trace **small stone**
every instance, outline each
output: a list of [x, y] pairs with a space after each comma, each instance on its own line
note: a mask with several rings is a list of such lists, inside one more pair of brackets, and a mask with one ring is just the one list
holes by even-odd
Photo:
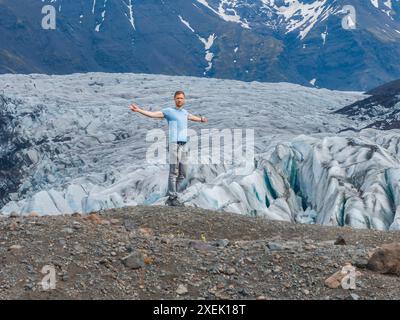
[[90, 214], [89, 215], [85, 217], [85, 219], [96, 224], [100, 224], [102, 221], [102, 220], [98, 214], [92, 213]]
[[104, 265], [108, 265], [109, 263], [110, 262], [106, 259], [101, 259], [99, 262], [99, 264]]
[[111, 222], [108, 220], [101, 220], [100, 223], [100, 225], [111, 225]]
[[32, 212], [27, 216], [30, 217], [39, 217], [39, 214], [36, 212]]
[[341, 282], [346, 275], [340, 271], [338, 271], [328, 278], [324, 282], [326, 286], [332, 289], [335, 289], [340, 287], [341, 286]]
[[278, 266], [277, 266], [273, 268], [273, 272], [276, 273], [280, 273], [282, 271], [282, 267]]
[[71, 228], [68, 227], [64, 228], [61, 230], [63, 233], [72, 234], [74, 233], [74, 230]]
[[22, 246], [20, 245], [13, 245], [9, 247], [8, 250], [9, 251], [16, 251], [22, 249]]
[[218, 283], [216, 287], [219, 291], [220, 290], [224, 288], [225, 286], [226, 285], [222, 283]]
[[351, 296], [353, 300], [359, 300], [360, 298], [360, 296], [354, 293], [351, 293], [350, 296]]
[[32, 290], [34, 286], [32, 283], [28, 283], [24, 285], [24, 289], [27, 290]]
[[87, 252], [85, 248], [79, 244], [76, 244], [73, 248], [74, 250], [80, 253], [85, 253]]
[[267, 248], [271, 251], [278, 251], [283, 250], [283, 245], [279, 243], [275, 242], [270, 242], [267, 244]]
[[310, 291], [306, 289], [303, 289], [302, 291], [305, 295], [309, 295], [310, 293]]
[[10, 222], [9, 229], [10, 231], [14, 231], [18, 229], [18, 224], [16, 222], [12, 222], [11, 224]]
[[249, 292], [244, 288], [240, 288], [240, 290], [239, 288], [237, 292], [239, 292], [237, 293], [243, 296], [249, 296]]
[[73, 228], [77, 230], [79, 230], [83, 227], [82, 226], [79, 222], [75, 221], [73, 223]]
[[119, 224], [120, 221], [117, 219], [111, 219], [110, 222], [112, 225], [116, 225]]
[[65, 282], [69, 280], [69, 275], [67, 271], [62, 271], [64, 272], [61, 272], [57, 275], [62, 278], [60, 279]]
[[349, 275], [348, 269], [349, 270], [353, 267], [355, 272], [354, 276], [357, 277], [361, 275], [361, 273], [355, 270], [355, 268], [350, 264], [346, 264], [341, 270], [335, 273], [331, 276], [325, 280], [325, 285], [330, 288], [333, 289], [339, 288], [342, 284], [342, 280], [347, 276]]
[[363, 269], [367, 268], [368, 264], [368, 259], [364, 258], [358, 258], [354, 260], [353, 263], [357, 268]]
[[303, 250], [310, 251], [315, 250], [317, 247], [314, 245], [310, 244], [308, 245], [307, 245], [303, 247], [305, 249]]
[[226, 272], [227, 275], [232, 275], [236, 274], [236, 272], [235, 268], [231, 267], [227, 269]]
[[227, 247], [230, 243], [230, 241], [226, 239], [219, 239], [221, 240], [217, 240], [212, 243], [212, 245], [216, 246], [217, 247], [223, 248]]
[[284, 281], [283, 286], [287, 289], [291, 288], [291, 284], [287, 282], [285, 282]]
[[188, 291], [188, 290], [186, 286], [182, 284], [180, 284], [176, 290], [176, 293], [179, 295], [183, 295], [189, 292]]
[[144, 257], [141, 253], [136, 251], [125, 257], [121, 259], [121, 260], [125, 266], [129, 268], [134, 270], [139, 269], [145, 267]]
[[215, 266], [213, 266], [208, 269], [207, 270], [208, 273], [215, 274], [219, 274], [220, 272], [219, 268]]
[[20, 215], [16, 212], [14, 211], [10, 213], [9, 217], [12, 218], [18, 218]]
[[215, 247], [209, 244], [202, 241], [194, 240], [189, 242], [189, 246], [197, 250], [204, 251], [214, 251], [216, 250]]
[[345, 245], [347, 244], [343, 236], [341, 235], [339, 235], [336, 240], [335, 239], [334, 245]]
[[222, 291], [216, 291], [214, 294], [215, 297], [222, 300], [229, 300], [230, 298], [227, 294]]
[[123, 224], [125, 228], [128, 232], [133, 231], [136, 227], [135, 223], [131, 220], [127, 219], [125, 219], [123, 223]]
[[141, 227], [140, 229], [139, 227], [139, 232], [142, 236], [146, 237], [150, 237], [154, 235], [154, 231], [150, 228], [145, 227]]
[[111, 256], [116, 256], [117, 254], [117, 253], [113, 251], [109, 254], [111, 254]]

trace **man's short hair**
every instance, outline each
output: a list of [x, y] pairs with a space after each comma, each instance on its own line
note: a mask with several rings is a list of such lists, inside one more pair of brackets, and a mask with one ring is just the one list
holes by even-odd
[[182, 94], [185, 96], [185, 93], [182, 91], [176, 91], [174, 95], [174, 97], [175, 99], [177, 95]]

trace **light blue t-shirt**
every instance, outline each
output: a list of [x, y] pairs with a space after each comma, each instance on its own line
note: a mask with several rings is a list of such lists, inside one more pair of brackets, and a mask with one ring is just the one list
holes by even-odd
[[187, 129], [189, 112], [182, 108], [178, 109], [179, 108], [165, 108], [161, 110], [166, 120], [168, 121], [169, 133], [169, 142], [187, 142]]

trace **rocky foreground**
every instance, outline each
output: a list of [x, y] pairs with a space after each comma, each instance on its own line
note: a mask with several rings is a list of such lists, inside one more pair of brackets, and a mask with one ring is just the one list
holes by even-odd
[[[152, 206], [116, 209], [84, 216], [76, 215], [38, 217], [35, 213], [28, 217], [0, 217], [0, 299], [361, 299], [400, 299], [400, 268], [396, 269], [400, 259], [394, 250], [386, 257], [387, 251], [372, 255], [376, 248], [385, 244], [400, 243], [400, 232], [384, 232], [292, 224], [268, 221], [263, 219], [191, 208], [173, 208]], [[335, 283], [335, 278], [345, 265], [357, 266], [356, 288], [348, 291]], [[46, 290], [41, 283], [45, 266], [54, 267], [56, 280], [54, 289]], [[381, 260], [389, 258], [390, 262]]]

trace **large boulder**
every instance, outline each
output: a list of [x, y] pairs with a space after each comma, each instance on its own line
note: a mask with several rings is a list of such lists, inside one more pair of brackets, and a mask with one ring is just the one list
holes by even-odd
[[369, 260], [367, 265], [368, 269], [385, 274], [394, 274], [400, 276], [400, 243], [393, 243], [384, 245], [376, 250], [372, 255]]

